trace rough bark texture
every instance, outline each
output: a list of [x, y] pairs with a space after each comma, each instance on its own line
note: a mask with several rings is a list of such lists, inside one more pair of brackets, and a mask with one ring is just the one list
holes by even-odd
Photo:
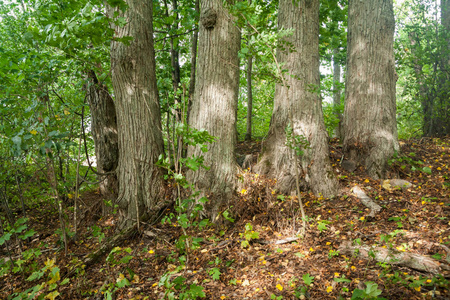
[[[323, 115], [320, 98], [317, 92], [319, 85], [319, 0], [305, 1], [284, 0], [280, 2], [278, 17], [278, 28], [293, 28], [295, 33], [286, 39], [294, 46], [296, 51], [289, 52], [278, 49], [277, 54], [277, 59], [280, 63], [284, 63], [283, 68], [288, 70], [289, 74], [285, 75], [289, 88], [277, 83], [275, 94], [274, 107], [271, 124], [267, 138], [263, 144], [262, 156], [256, 168], [258, 172], [275, 177], [278, 181], [278, 189], [285, 194], [295, 189], [295, 168], [300, 167], [305, 184], [316, 194], [321, 194], [326, 197], [336, 195], [338, 188], [338, 183], [331, 168], [328, 155], [328, 138], [323, 119]], [[300, 166], [296, 166], [293, 150], [286, 146], [286, 135], [285, 130], [290, 123], [295, 136], [305, 136], [311, 147], [305, 150], [301, 160]]]
[[[156, 207], [162, 190], [162, 179], [160, 170], [154, 165], [163, 150], [163, 141], [161, 131], [161, 122], [155, 74], [155, 60], [153, 42], [152, 13], [152, 0], [127, 0], [128, 7], [125, 12], [120, 11], [120, 16], [126, 18], [125, 27], [115, 27], [115, 37], [120, 38], [128, 36], [134, 37], [130, 45], [113, 41], [111, 45], [111, 61], [112, 79], [116, 99], [119, 145], [119, 161], [118, 170], [119, 186], [118, 203], [123, 220], [122, 227], [130, 225], [137, 220], [137, 216], [143, 216], [151, 209]], [[113, 16], [113, 9], [108, 12]]]
[[[192, 37], [191, 58], [190, 80], [189, 91], [189, 97], [187, 115], [187, 122], [189, 125], [191, 106], [192, 108], [192, 101], [194, 94], [195, 90], [196, 70], [197, 53], [198, 35], [198, 29], [194, 31], [194, 33]], [[195, 0], [195, 9], [197, 14], [199, 15], [200, 13], [200, 9], [199, 0]], [[197, 21], [198, 23], [198, 19], [197, 17]]]
[[247, 72], [247, 115], [246, 132], [245, 139], [246, 141], [250, 141], [252, 137], [252, 108], [253, 104], [252, 85], [252, 65], [253, 57], [249, 57], [248, 59]]
[[[247, 79], [247, 115], [246, 132], [245, 139], [246, 141], [250, 141], [252, 137], [252, 112], [253, 104], [252, 83], [252, 68], [253, 58], [251, 55], [249, 58], [248, 56], [247, 71], [246, 75]], [[250, 41], [251, 35], [248, 35], [248, 42]], [[248, 0], [248, 4], [251, 5], [251, 0]]]
[[239, 79], [239, 66], [238, 53], [240, 45], [240, 31], [235, 25], [232, 17], [222, 5], [222, 0], [201, 0], [202, 12], [200, 18], [200, 25], [196, 83], [189, 125], [197, 129], [205, 129], [212, 135], [217, 137], [217, 141], [209, 146], [207, 153], [202, 153], [200, 149], [191, 147], [188, 150], [188, 156], [204, 156], [204, 164], [210, 167], [209, 171], [202, 169], [188, 174], [188, 180], [193, 183], [206, 194], [211, 193], [215, 195], [210, 214], [214, 215], [216, 210], [222, 201], [226, 201], [234, 189], [238, 167], [235, 160], [236, 127], [236, 117], [235, 113], [237, 106]]
[[443, 45], [442, 53], [442, 57], [440, 65], [440, 75], [439, 96], [438, 94], [439, 102], [439, 120], [441, 132], [437, 135], [441, 136], [450, 135], [450, 0], [441, 0], [441, 23], [443, 27], [442, 34], [446, 42]]
[[365, 166], [367, 173], [374, 178], [380, 178], [384, 177], [388, 160], [399, 148], [397, 136], [395, 90], [396, 80], [395, 65], [393, 49], [393, 40], [395, 24], [392, 0], [361, 1], [349, 0], [347, 73], [346, 80], [346, 95], [344, 117], [344, 151], [346, 158]]
[[[340, 82], [341, 72], [341, 68], [338, 57], [339, 53], [339, 48], [335, 48], [333, 51], [333, 104], [336, 108], [340, 106], [341, 102], [341, 91]], [[339, 122], [335, 130], [335, 134], [337, 138], [342, 138], [342, 114], [338, 112], [336, 112], [336, 114], [339, 120]]]
[[[91, 114], [91, 127], [95, 148], [97, 166], [97, 170], [100, 174], [105, 173], [114, 172], [117, 168], [119, 156], [116, 112], [114, 102], [106, 86], [99, 82], [94, 71], [90, 71], [88, 75], [88, 82], [86, 92]], [[117, 197], [118, 191], [118, 183], [116, 173], [112, 173], [107, 175], [100, 175], [99, 178], [103, 179], [99, 186], [101, 194], [109, 199], [114, 201]]]

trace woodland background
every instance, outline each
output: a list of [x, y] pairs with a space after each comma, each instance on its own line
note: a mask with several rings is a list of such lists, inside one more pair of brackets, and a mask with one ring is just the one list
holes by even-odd
[[[447, 299], [449, 270], [450, 102], [450, 1], [264, 1], [186, 1], [182, 0], [144, 1], [31, 1], [0, 1], [0, 259], [1, 297], [7, 299], [321, 299]], [[388, 95], [376, 100], [351, 87], [353, 79], [366, 84], [385, 82]], [[361, 57], [349, 44], [360, 28], [366, 29], [368, 50]], [[364, 137], [391, 129], [393, 138], [377, 147], [376, 141]], [[344, 140], [347, 128], [365, 129], [361, 140]], [[361, 106], [353, 111], [368, 114], [352, 118], [350, 102]], [[368, 149], [380, 150], [368, 164]], [[226, 33], [216, 40], [215, 31], [219, 29]], [[380, 127], [362, 126], [361, 119]], [[362, 74], [359, 66], [367, 66]]]

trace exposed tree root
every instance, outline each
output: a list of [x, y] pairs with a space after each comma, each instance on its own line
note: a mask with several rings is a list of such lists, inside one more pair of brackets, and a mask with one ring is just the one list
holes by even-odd
[[82, 268], [87, 269], [95, 263], [102, 257], [110, 251], [115, 247], [120, 245], [123, 241], [130, 238], [137, 230], [136, 224], [134, 224], [124, 229], [118, 233], [113, 237], [102, 244], [99, 249], [89, 254], [75, 267], [67, 273], [64, 277], [70, 277], [74, 275], [78, 267], [85, 266]]
[[408, 252], [400, 252], [390, 249], [379, 247], [372, 247], [365, 245], [352, 245], [353, 242], [347, 241], [340, 244], [339, 250], [341, 254], [352, 255], [356, 255], [363, 258], [369, 259], [369, 257], [373, 257], [378, 262], [387, 263], [393, 265], [401, 265], [409, 268], [434, 274], [440, 274], [446, 277], [450, 277], [450, 266], [439, 262], [427, 256]]
[[370, 209], [371, 209], [371, 211], [369, 215], [370, 217], [374, 218], [377, 213], [383, 208], [375, 202], [369, 197], [365, 194], [365, 193], [360, 187], [356, 186], [352, 188], [352, 193], [359, 199], [360, 199], [363, 204]]

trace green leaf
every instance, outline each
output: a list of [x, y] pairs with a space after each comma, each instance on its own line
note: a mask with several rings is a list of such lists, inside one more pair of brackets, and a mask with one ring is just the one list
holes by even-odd
[[431, 174], [432, 173], [431, 168], [427, 167], [423, 167], [422, 170], [424, 173]]
[[302, 278], [305, 284], [306, 285], [308, 286], [312, 284], [314, 280], [314, 276], [310, 276], [310, 275], [311, 274], [307, 273], [303, 275]]
[[338, 283], [344, 282], [347, 283], [352, 281], [346, 278], [334, 278], [334, 281]]
[[0, 245], [2, 245], [7, 241], [9, 241], [12, 235], [12, 233], [8, 233], [4, 234], [4, 235], [0, 237]]
[[208, 273], [209, 273], [209, 274], [213, 279], [214, 280], [219, 280], [220, 278], [221, 273], [219, 269], [220, 268], [215, 267], [215, 268], [210, 269]]
[[192, 299], [196, 299], [198, 297], [204, 298], [205, 297], [205, 293], [203, 291], [203, 287], [199, 286], [195, 284], [191, 284], [189, 288], [189, 293], [192, 297]]

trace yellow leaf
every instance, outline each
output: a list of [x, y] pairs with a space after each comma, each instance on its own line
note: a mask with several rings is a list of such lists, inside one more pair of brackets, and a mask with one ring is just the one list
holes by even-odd
[[33, 129], [34, 130], [32, 130], [29, 132], [33, 135], [36, 135], [37, 133], [37, 131]]
[[54, 265], [55, 261], [55, 259], [50, 260], [48, 257], [46, 263], [45, 261], [45, 266], [48, 267], [52, 267]]
[[370, 182], [369, 179], [367, 179], [363, 182], [368, 183]]
[[326, 245], [331, 245], [331, 242], [326, 242]]
[[281, 291], [283, 290], [283, 287], [279, 284], [278, 285], [277, 283], [276, 288]]
[[133, 278], [132, 283], [139, 283], [140, 278], [139, 277], [139, 276], [135, 274]]
[[333, 287], [332, 286], [328, 286], [326, 290], [328, 294], [329, 293], [333, 290]]
[[45, 299], [53, 300], [57, 298], [60, 294], [58, 291], [54, 291], [50, 293], [45, 296]]

